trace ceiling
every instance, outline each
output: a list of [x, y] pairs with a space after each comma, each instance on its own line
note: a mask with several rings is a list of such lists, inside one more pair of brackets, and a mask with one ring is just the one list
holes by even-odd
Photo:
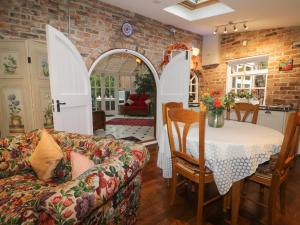
[[[155, 19], [164, 23], [170, 25], [197, 33], [204, 35], [212, 34], [216, 26], [225, 24], [231, 21], [236, 22], [245, 20], [249, 21], [247, 24], [250, 30], [256, 30], [270, 28], [296, 26], [300, 26], [300, 15], [299, 11], [300, 7], [300, 0], [220, 0], [219, 2], [223, 3], [233, 9], [234, 11], [229, 13], [197, 20], [193, 21], [189, 21], [172, 14], [162, 9], [180, 3], [182, 0], [125, 0], [100, 0], [102, 1], [139, 14]], [[228, 32], [232, 32], [232, 28], [228, 28]]]
[[117, 53], [119, 54], [114, 54], [107, 57], [101, 60], [96, 66], [94, 70], [98, 73], [109, 74], [126, 75], [130, 75], [143, 74], [149, 73], [149, 72], [148, 68], [144, 62], [138, 63], [136, 61], [136, 57], [130, 54], [126, 53]]

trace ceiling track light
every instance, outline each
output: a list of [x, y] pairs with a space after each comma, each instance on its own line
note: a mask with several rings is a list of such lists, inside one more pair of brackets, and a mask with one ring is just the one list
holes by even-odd
[[218, 30], [218, 28], [216, 28], [213, 33], [215, 36], [217, 34]]
[[237, 32], [238, 30], [236, 25], [233, 25], [233, 28], [234, 32]]
[[[227, 27], [232, 28], [233, 31], [236, 32], [238, 31], [238, 27], [243, 25], [244, 30], [248, 30], [247, 22], [249, 21], [245, 21], [235, 22], [230, 21], [226, 24], [220, 25], [215, 26], [215, 29], [213, 33], [214, 35], [218, 34], [218, 29], [220, 29], [224, 27], [224, 29], [223, 33], [226, 34], [228, 33], [228, 31]], [[231, 30], [230, 28], [229, 32]]]

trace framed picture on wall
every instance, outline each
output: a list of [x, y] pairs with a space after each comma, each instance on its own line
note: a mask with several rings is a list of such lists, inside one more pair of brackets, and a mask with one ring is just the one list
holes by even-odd
[[47, 55], [43, 55], [42, 53], [38, 59], [38, 65], [37, 63], [39, 75], [40, 79], [49, 79], [49, 73], [48, 62]]
[[20, 65], [18, 52], [10, 51], [2, 51], [0, 55], [0, 74], [2, 78], [18, 78], [19, 76], [19, 69]]
[[284, 58], [280, 60], [279, 63], [279, 71], [288, 71], [293, 69], [293, 59], [289, 58]]

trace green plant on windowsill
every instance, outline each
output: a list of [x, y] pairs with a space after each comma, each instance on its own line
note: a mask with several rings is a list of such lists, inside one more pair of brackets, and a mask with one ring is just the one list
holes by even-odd
[[245, 98], [245, 99], [249, 100], [253, 98], [253, 93], [249, 91], [243, 90], [243, 89], [239, 91], [238, 90], [237, 97], [241, 98]]

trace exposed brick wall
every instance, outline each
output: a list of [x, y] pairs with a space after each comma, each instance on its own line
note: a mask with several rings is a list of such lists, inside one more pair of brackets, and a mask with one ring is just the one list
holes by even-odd
[[[95, 59], [104, 52], [114, 48], [128, 48], [134, 50], [138, 47], [138, 51], [148, 57], [159, 72], [159, 65], [163, 56], [163, 49], [174, 41], [173, 36], [169, 31], [170, 27], [157, 21], [101, 2], [97, 0], [70, 0], [70, 38], [84, 58], [88, 68]], [[292, 43], [300, 40], [300, 27], [295, 28], [284, 28], [229, 34], [222, 36], [221, 51], [221, 64], [217, 66], [203, 69], [200, 86], [202, 88], [225, 90], [227, 68], [225, 60], [234, 59], [264, 54], [269, 55], [269, 71], [266, 104], [294, 104], [300, 106], [300, 49], [292, 49]], [[68, 8], [67, 1], [57, 0], [0, 0], [0, 39], [28, 39], [28, 38], [45, 40], [45, 25], [50, 24], [68, 35]], [[191, 48], [192, 45], [201, 48], [202, 36], [177, 28], [176, 41], [186, 42]], [[294, 58], [294, 70], [286, 72], [278, 72], [278, 60], [285, 55]], [[121, 26], [124, 21], [129, 21], [133, 24], [135, 31], [133, 36], [129, 38], [125, 37], [121, 34]], [[248, 40], [248, 46], [242, 47], [242, 40]]]
[[[163, 55], [163, 49], [170, 44], [174, 43], [174, 39], [169, 26], [137, 14], [104, 3], [98, 0], [70, 0], [70, 38], [76, 46], [84, 58], [88, 67], [90, 67], [92, 62], [100, 55], [104, 52], [114, 48], [126, 48], [134, 50], [138, 47], [138, 51], [146, 56], [154, 65], [158, 71]], [[25, 39], [29, 38], [45, 40], [45, 25], [49, 24], [68, 34], [68, 6], [66, 0], [0, 0], [0, 39]], [[176, 36], [176, 41], [181, 41], [186, 43], [190, 47], [195, 46], [200, 48], [202, 39], [200, 35], [179, 29], [177, 29]], [[123, 36], [121, 32], [121, 27], [124, 21], [129, 21], [134, 27], [134, 34], [129, 38]]]
[[[300, 41], [300, 27], [293, 27], [291, 28], [282, 28], [236, 33], [222, 35], [221, 42], [221, 65], [203, 69], [203, 76], [201, 79], [201, 88], [216, 89], [225, 91], [226, 85], [227, 67], [226, 60], [235, 59], [260, 55], [269, 55], [267, 90], [266, 104], [293, 104], [297, 107], [300, 107], [300, 48], [296, 49], [292, 47], [293, 42]], [[293, 58], [294, 62], [293, 70], [287, 71], [279, 71], [279, 60], [283, 57], [289, 57]], [[245, 39], [248, 43], [245, 47], [241, 44]]]

